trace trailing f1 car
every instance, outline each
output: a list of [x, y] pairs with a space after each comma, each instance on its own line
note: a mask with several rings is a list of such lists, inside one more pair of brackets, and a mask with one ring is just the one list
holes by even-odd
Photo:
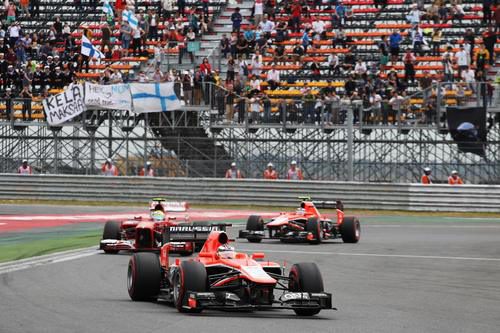
[[[188, 208], [187, 202], [172, 202], [162, 198], [153, 198], [150, 203], [150, 219], [144, 219], [139, 216], [129, 220], [120, 222], [116, 221], [109, 221], [105, 223], [102, 240], [100, 242], [100, 249], [109, 254], [115, 254], [122, 250], [129, 251], [159, 251], [161, 243], [161, 231], [164, 226], [181, 225], [191, 225], [188, 221], [187, 215], [182, 222], [175, 217], [167, 214], [174, 212], [186, 212]], [[169, 245], [171, 253], [177, 253], [183, 255], [191, 255], [195, 250], [199, 251], [203, 245], [202, 241], [196, 242], [173, 242]]]
[[[164, 242], [159, 256], [155, 253], [135, 253], [130, 259], [128, 267], [127, 282], [129, 296], [135, 301], [151, 300], [149, 301], [163, 300], [174, 304], [178, 311], [183, 312], [198, 313], [205, 309], [232, 310], [257, 310], [277, 308], [294, 310], [297, 315], [312, 316], [324, 309], [332, 309], [332, 298], [330, 293], [324, 292], [322, 277], [316, 263], [299, 263], [292, 266], [287, 276], [284, 272], [284, 268], [277, 263], [265, 260], [263, 253], [246, 254], [237, 252], [230, 246], [227, 234], [223, 231], [218, 231], [216, 225], [205, 227], [187, 227], [181, 226], [165, 227]], [[191, 242], [196, 239], [193, 234], [199, 235], [200, 228], [211, 228], [210, 232], [203, 248], [194, 260], [184, 261], [177, 259], [172, 264], [169, 260], [169, 241]]]
[[[294, 213], [281, 213], [266, 224], [261, 216], [253, 215], [248, 218], [246, 226], [246, 230], [240, 230], [239, 234], [239, 238], [245, 238], [250, 242], [258, 243], [265, 239], [265, 229], [268, 230], [268, 239], [278, 239], [283, 242], [308, 242], [312, 244], [319, 244], [322, 240], [335, 239], [340, 238], [346, 243], [357, 243], [360, 238], [360, 223], [358, 217], [344, 216], [343, 205], [341, 201], [331, 202], [313, 202], [310, 197], [300, 197], [301, 201], [300, 207]], [[335, 222], [322, 216], [315, 205], [325, 208], [336, 208], [336, 213], [337, 221]]]

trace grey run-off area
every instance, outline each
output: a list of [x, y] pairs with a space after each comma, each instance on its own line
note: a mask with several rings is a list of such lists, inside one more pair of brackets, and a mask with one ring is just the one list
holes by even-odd
[[[208, 311], [196, 316], [181, 314], [171, 306], [160, 303], [138, 303], [130, 301], [126, 289], [126, 271], [129, 255], [105, 255], [99, 253], [73, 260], [44, 265], [0, 275], [0, 332], [105, 332], [110, 331], [137, 332], [232, 332], [239, 329], [248, 332], [437, 332], [498, 332], [500, 301], [500, 250], [500, 220], [483, 218], [456, 221], [452, 218], [437, 218], [435, 223], [412, 221], [407, 223], [399, 222], [384, 222], [379, 219], [363, 224], [361, 243], [355, 245], [330, 242], [317, 246], [303, 244], [289, 245], [268, 241], [255, 245], [238, 239], [236, 247], [247, 252], [266, 252], [269, 259], [290, 264], [305, 261], [316, 261], [322, 271], [326, 290], [333, 293], [337, 311], [324, 311], [313, 318], [298, 318], [293, 312], [279, 311], [231, 313]], [[236, 235], [234, 228], [230, 233]]]

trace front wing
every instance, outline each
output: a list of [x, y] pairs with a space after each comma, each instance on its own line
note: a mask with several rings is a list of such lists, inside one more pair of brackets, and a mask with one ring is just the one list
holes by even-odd
[[332, 295], [328, 293], [286, 292], [281, 295], [279, 299], [274, 301], [273, 304], [263, 305], [247, 304], [235, 294], [230, 292], [221, 291], [219, 292], [189, 292], [188, 302], [183, 308], [190, 309], [206, 309], [231, 310], [251, 310], [282, 309], [291, 309], [289, 310], [306, 309], [337, 310], [332, 305]]

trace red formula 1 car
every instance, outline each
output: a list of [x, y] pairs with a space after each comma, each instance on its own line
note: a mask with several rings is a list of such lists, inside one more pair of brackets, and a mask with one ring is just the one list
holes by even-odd
[[[325, 309], [332, 309], [332, 295], [324, 292], [322, 276], [316, 264], [312, 263], [301, 263], [293, 265], [286, 276], [284, 272], [284, 268], [277, 263], [264, 260], [264, 253], [255, 253], [251, 255], [235, 252], [233, 247], [229, 246], [227, 234], [223, 231], [216, 231], [217, 225], [202, 227], [184, 226], [166, 227], [164, 233], [164, 242], [159, 256], [155, 253], [134, 253], [129, 262], [127, 280], [128, 292], [132, 300], [137, 301], [151, 300], [152, 301], [161, 300], [173, 303], [180, 312], [198, 313], [205, 309], [232, 310], [257, 310], [277, 308], [294, 310], [297, 315], [306, 316], [314, 315]], [[200, 235], [209, 229], [210, 233], [202, 250], [194, 260], [169, 262], [169, 241], [181, 241], [188, 242], [199, 239]], [[193, 233], [198, 236], [193, 238]]]
[[[302, 201], [300, 207], [294, 213], [282, 213], [267, 223], [259, 216], [255, 215], [250, 216], [247, 221], [246, 230], [239, 231], [239, 238], [246, 238], [249, 242], [253, 242], [257, 243], [266, 238], [271, 239], [278, 239], [283, 242], [308, 242], [312, 244], [319, 244], [322, 240], [335, 239], [340, 238], [346, 243], [357, 243], [360, 238], [360, 223], [357, 217], [344, 216], [343, 205], [340, 201], [332, 202], [314, 202], [308, 197], [300, 197]], [[337, 221], [335, 222], [322, 216], [316, 207], [317, 205], [323, 208], [336, 208]], [[265, 229], [268, 229], [268, 237], [265, 236]]]
[[[186, 215], [182, 222], [176, 217], [169, 215], [174, 212], [186, 212], [188, 208], [187, 202], [172, 202], [162, 198], [153, 198], [150, 203], [150, 219], [144, 219], [141, 217], [136, 217], [130, 220], [120, 222], [114, 221], [108, 221], [105, 225], [102, 239], [100, 242], [100, 249], [109, 254], [115, 254], [122, 250], [129, 251], [159, 251], [161, 243], [161, 232], [164, 226], [181, 225], [191, 225]], [[190, 255], [194, 252], [200, 250], [204, 242], [172, 242], [169, 244], [171, 253], [177, 253], [183, 255]]]

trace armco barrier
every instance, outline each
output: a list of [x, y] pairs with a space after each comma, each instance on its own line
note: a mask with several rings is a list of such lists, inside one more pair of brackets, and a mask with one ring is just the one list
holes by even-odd
[[347, 208], [428, 211], [449, 211], [500, 212], [500, 186], [470, 185], [457, 186], [439, 185], [424, 186], [417, 184], [367, 183], [308, 181], [295, 181], [235, 180], [200, 178], [163, 178], [43, 175], [22, 176], [14, 174], [0, 174], [0, 199], [70, 200], [89, 201], [125, 201], [142, 203], [151, 197], [160, 195], [177, 200], [185, 200], [193, 203], [280, 206], [297, 206], [297, 196], [310, 195], [316, 200], [343, 200]]

